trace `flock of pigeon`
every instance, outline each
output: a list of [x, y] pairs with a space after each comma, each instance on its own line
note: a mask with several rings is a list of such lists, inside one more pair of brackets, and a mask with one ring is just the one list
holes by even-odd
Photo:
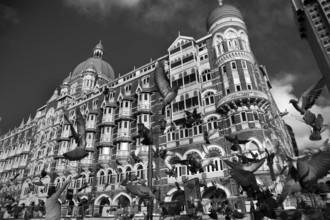
[[[254, 219], [262, 219], [263, 217], [276, 218], [275, 209], [280, 206], [288, 196], [300, 192], [307, 192], [311, 193], [315, 192], [318, 180], [327, 175], [330, 168], [330, 153], [328, 145], [322, 147], [317, 151], [310, 150], [308, 154], [295, 158], [291, 157], [280, 151], [275, 151], [271, 153], [265, 150], [265, 152], [254, 153], [250, 151], [251, 157], [248, 157], [242, 153], [241, 145], [247, 144], [250, 140], [240, 140], [237, 135], [233, 137], [229, 136], [225, 136], [226, 140], [232, 143], [231, 150], [237, 153], [238, 161], [223, 160], [230, 167], [229, 174], [226, 178], [235, 180], [242, 190], [241, 193], [245, 192], [251, 201], [251, 210], [254, 214]], [[201, 144], [205, 157], [201, 159], [199, 155], [191, 154], [184, 160], [173, 157], [170, 161], [166, 160], [166, 156], [173, 156], [173, 152], [169, 151], [164, 147], [160, 149], [155, 149], [150, 145], [153, 145], [153, 136], [152, 131], [141, 122], [136, 137], [142, 139], [142, 144], [150, 146], [150, 150], [153, 150], [153, 157], [161, 159], [167, 168], [166, 173], [171, 177], [177, 177], [175, 165], [180, 164], [186, 166], [193, 175], [199, 172], [204, 172], [205, 167], [210, 165], [215, 167], [214, 158], [208, 158], [209, 151], [207, 147], [210, 143], [209, 137], [219, 131], [215, 130], [204, 131], [204, 137], [205, 143]], [[321, 93], [326, 81], [322, 78], [319, 82], [304, 92], [298, 100], [289, 100], [297, 111], [301, 113], [303, 121], [311, 127], [310, 140], [321, 140], [321, 134], [326, 127], [322, 115], [318, 114], [317, 117], [310, 110]], [[85, 120], [79, 109], [76, 109], [76, 117], [77, 131], [65, 113], [64, 118], [70, 126], [71, 133], [77, 144], [75, 149], [63, 154], [64, 158], [70, 161], [79, 161], [88, 155], [86, 148], [86, 135]], [[161, 95], [163, 99], [161, 104], [162, 114], [165, 115], [165, 107], [175, 99], [178, 93], [179, 86], [171, 88], [170, 83], [166, 76], [164, 62], [159, 62], [155, 71], [155, 84], [156, 90]], [[155, 193], [160, 190], [157, 186], [152, 190], [146, 185], [144, 181], [131, 174], [127, 178], [122, 181], [121, 186], [125, 187], [126, 191], [131, 194], [140, 198], [140, 203], [155, 198]], [[275, 183], [277, 183], [273, 168], [273, 160], [275, 156], [280, 156], [286, 158], [287, 165], [280, 174], [281, 176], [286, 175], [284, 186], [281, 194], [275, 197], [272, 193]], [[211, 208], [209, 216], [213, 219], [218, 219], [217, 214], [220, 213], [226, 215], [226, 219], [239, 218], [244, 218], [244, 214], [239, 212], [228, 203], [228, 201], [224, 201], [220, 207]], [[266, 187], [257, 184], [255, 173], [266, 161], [269, 167], [271, 178], [274, 184]], [[195, 108], [193, 112], [185, 111], [186, 117], [182, 125], [190, 129], [195, 123], [202, 121], [202, 117]], [[33, 190], [33, 185], [39, 186], [43, 186], [41, 179], [47, 175], [47, 171], [43, 170], [39, 179], [29, 184], [31, 190]], [[131, 157], [134, 163], [138, 163], [142, 160], [139, 158], [140, 150], [137, 149], [131, 153]], [[252, 200], [258, 200], [256, 207], [254, 207]], [[109, 90], [105, 89], [104, 94], [108, 97]], [[177, 129], [178, 126], [172, 121], [173, 128]], [[75, 177], [76, 178], [81, 178], [81, 172]], [[176, 182], [177, 189], [181, 190], [178, 183]], [[88, 187], [87, 182], [81, 189]], [[279, 116], [281, 117], [287, 114], [287, 111]], [[14, 181], [18, 174], [11, 180]], [[117, 159], [117, 165], [121, 165]], [[266, 155], [261, 158], [262, 153]], [[198, 217], [197, 216], [190, 216], [191, 218]]]

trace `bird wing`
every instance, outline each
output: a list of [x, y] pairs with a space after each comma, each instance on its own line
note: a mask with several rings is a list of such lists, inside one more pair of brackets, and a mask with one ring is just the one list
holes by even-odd
[[324, 143], [320, 146], [320, 150], [323, 151], [329, 151], [330, 147], [329, 141], [329, 137], [328, 139], [324, 141]]
[[75, 130], [75, 129], [72, 123], [68, 118], [67, 114], [64, 114], [64, 116], [65, 120], [69, 123], [70, 129], [73, 136], [77, 143], [79, 142], [79, 136]]
[[230, 168], [235, 169], [241, 169], [243, 165], [242, 163], [238, 162], [233, 162], [228, 160], [224, 160], [224, 161]]
[[236, 138], [232, 138], [229, 136], [225, 136], [226, 140], [228, 140], [228, 141], [233, 143], [235, 139]]
[[170, 83], [165, 73], [164, 65], [164, 61], [160, 62], [159, 61], [158, 65], [155, 70], [155, 79], [154, 77], [156, 87], [158, 91], [161, 95], [163, 98], [169, 94], [171, 90]]
[[307, 110], [304, 115], [303, 118], [304, 122], [309, 125], [312, 126], [315, 124], [316, 120], [316, 115], [310, 111], [308, 110]]
[[172, 169], [172, 165], [170, 164], [169, 163], [169, 162], [165, 160], [164, 163], [164, 164], [170, 171]]
[[304, 92], [303, 93], [299, 99], [298, 104], [300, 106], [304, 109], [306, 110], [312, 107], [315, 103], [315, 102], [320, 95], [325, 85], [325, 78], [321, 78], [317, 83], [313, 85]]
[[238, 140], [238, 144], [245, 144], [251, 141], [252, 140]]
[[203, 151], [204, 151], [207, 156], [209, 154], [209, 150], [205, 144], [202, 144]]
[[185, 113], [188, 119], [192, 118], [192, 113], [188, 111], [185, 111]]
[[203, 169], [204, 167], [210, 165], [213, 161], [213, 159], [209, 158], [202, 160], [201, 165]]
[[306, 156], [298, 159], [297, 162], [298, 177], [303, 179], [301, 179], [303, 183], [316, 181], [321, 178], [327, 175], [329, 170], [330, 170], [330, 152], [326, 151], [327, 152], [321, 152]]
[[277, 204], [279, 205], [283, 203], [289, 194], [291, 194], [292, 188], [292, 184], [294, 184], [294, 180], [292, 179], [288, 181], [287, 181], [282, 190], [281, 196], [280, 194], [277, 198]]
[[248, 187], [253, 185], [256, 186], [257, 184], [255, 176], [252, 172], [244, 170], [238, 169], [231, 169], [230, 172], [232, 179], [234, 179], [237, 183], [243, 187]]
[[78, 134], [80, 135], [84, 135], [86, 131], [86, 123], [85, 119], [81, 113], [81, 112], [78, 108], [76, 112], [77, 126]]
[[266, 157], [264, 157], [264, 158], [256, 162], [248, 164], [244, 164], [243, 167], [243, 169], [247, 171], [254, 172], [260, 168], [263, 164], [266, 159]]

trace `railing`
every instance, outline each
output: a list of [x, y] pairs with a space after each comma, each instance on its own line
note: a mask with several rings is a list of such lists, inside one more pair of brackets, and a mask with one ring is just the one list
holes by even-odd
[[102, 123], [107, 122], [114, 122], [114, 116], [111, 114], [106, 114], [108, 115], [104, 115], [102, 118]]
[[[138, 211], [137, 205], [133, 207], [134, 206], [123, 208], [119, 208], [118, 206], [114, 206], [104, 205], [105, 206], [96, 205], [74, 206], [62, 205], [61, 210], [61, 218], [69, 218], [86, 217], [84, 218], [93, 217], [109, 217], [106, 219], [122, 219], [121, 217], [127, 216], [127, 217], [134, 213], [135, 215], [135, 219], [144, 219], [144, 211], [146, 214], [146, 207], [142, 207], [142, 211]], [[36, 219], [41, 218], [42, 220], [45, 216], [45, 207], [40, 208], [36, 205], [32, 210], [32, 207], [26, 206], [26, 211], [18, 212], [18, 216], [15, 216], [15, 219], [30, 219], [34, 218]], [[154, 206], [154, 215], [159, 217], [160, 211], [157, 206]], [[0, 212], [0, 216], [3, 216], [4, 212]], [[154, 217], [155, 220], [158, 219]]]
[[121, 109], [119, 112], [119, 117], [124, 116], [131, 116], [131, 110], [129, 109]]
[[225, 96], [221, 99], [218, 101], [217, 106], [218, 108], [224, 104], [231, 101], [236, 99], [249, 98], [255, 97], [258, 98], [268, 99], [267, 95], [264, 93], [259, 91], [253, 90], [254, 91], [250, 90], [252, 91], [242, 91], [233, 93]]
[[138, 112], [139, 110], [143, 110], [150, 111], [151, 109], [151, 104], [138, 104], [137, 107]]

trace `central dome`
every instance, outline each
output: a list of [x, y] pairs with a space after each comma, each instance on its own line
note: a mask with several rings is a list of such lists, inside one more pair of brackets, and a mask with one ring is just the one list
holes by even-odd
[[106, 77], [104, 78], [109, 78], [110, 80], [114, 80], [114, 71], [110, 64], [100, 58], [96, 58], [93, 57], [89, 58], [85, 61], [79, 64], [74, 70], [72, 74], [72, 77], [74, 77], [80, 74], [87, 69], [93, 67], [97, 73], [97, 74]]
[[231, 5], [221, 5], [216, 8], [208, 15], [206, 24], [208, 32], [210, 28], [217, 20], [219, 20], [228, 17], [234, 17], [243, 20], [243, 17], [240, 11], [235, 7]]

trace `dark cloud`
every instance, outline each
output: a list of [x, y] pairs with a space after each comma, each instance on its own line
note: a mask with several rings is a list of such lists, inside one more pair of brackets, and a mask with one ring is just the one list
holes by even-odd
[[8, 5], [6, 5], [2, 3], [0, 3], [0, 28], [5, 28], [13, 24], [18, 24], [20, 21], [20, 19], [18, 11], [14, 8]]

